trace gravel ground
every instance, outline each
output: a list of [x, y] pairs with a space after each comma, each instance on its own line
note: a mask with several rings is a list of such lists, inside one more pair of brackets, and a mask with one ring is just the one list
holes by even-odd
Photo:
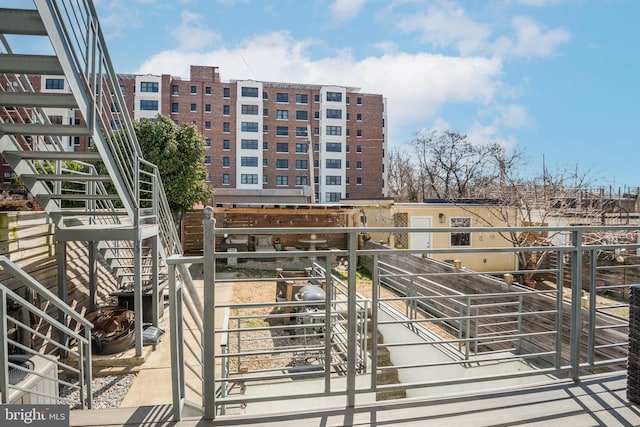
[[[93, 409], [98, 409], [115, 408], [119, 407], [121, 402], [126, 395], [136, 375], [134, 374], [100, 377], [96, 377], [92, 379], [93, 397]], [[60, 392], [60, 396], [74, 400], [79, 399], [79, 390], [65, 386]]]

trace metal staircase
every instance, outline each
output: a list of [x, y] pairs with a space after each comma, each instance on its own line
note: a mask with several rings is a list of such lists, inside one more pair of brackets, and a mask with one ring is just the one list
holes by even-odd
[[[67, 293], [65, 281], [66, 241], [89, 241], [89, 264], [94, 265], [100, 257], [111, 267], [121, 286], [133, 292], [136, 320], [143, 317], [143, 294], [152, 294], [153, 322], [157, 322], [168, 256], [183, 253], [157, 168], [143, 159], [121, 91], [117, 76], [111, 63], [92, 0], [34, 0], [34, 9], [0, 9], [0, 154], [38, 202], [55, 221], [58, 258], [58, 294], [64, 301]], [[136, 356], [142, 355], [142, 321], [136, 323]], [[88, 138], [92, 147], [89, 151], [74, 151], [78, 138]], [[90, 302], [95, 305], [97, 284], [95, 276], [90, 278]], [[48, 45], [47, 52], [30, 53], [25, 46]], [[63, 80], [65, 84], [48, 91], [46, 82]], [[187, 269], [180, 272], [188, 276]]]

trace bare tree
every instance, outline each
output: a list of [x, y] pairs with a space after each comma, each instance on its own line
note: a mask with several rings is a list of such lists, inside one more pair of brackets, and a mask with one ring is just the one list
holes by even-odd
[[390, 150], [388, 157], [388, 183], [390, 196], [397, 201], [405, 202], [418, 201], [419, 192], [417, 187], [418, 181], [416, 177], [416, 170], [413, 164], [411, 154], [396, 147]]
[[410, 143], [415, 149], [419, 177], [421, 181], [423, 198], [454, 199], [470, 197], [475, 184], [485, 181], [497, 179], [500, 173], [500, 169], [493, 160], [504, 155], [505, 148], [498, 143], [475, 145], [468, 140], [467, 136], [454, 131], [445, 131], [440, 133], [436, 131], [418, 133]]

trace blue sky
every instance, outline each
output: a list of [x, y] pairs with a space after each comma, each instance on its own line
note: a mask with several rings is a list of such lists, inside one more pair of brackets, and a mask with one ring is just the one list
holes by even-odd
[[360, 87], [363, 92], [384, 94], [388, 101], [389, 143], [391, 147], [405, 146], [419, 129], [450, 129], [467, 134], [474, 143], [498, 141], [525, 151], [530, 173], [541, 173], [543, 156], [549, 170], [577, 168], [595, 183], [615, 186], [640, 186], [638, 171], [639, 68], [640, 0], [498, 0], [476, 1], [434, 0], [98, 0], [94, 1], [117, 73], [165, 73], [188, 78], [190, 65], [219, 65], [222, 80], [238, 79], [329, 84]]

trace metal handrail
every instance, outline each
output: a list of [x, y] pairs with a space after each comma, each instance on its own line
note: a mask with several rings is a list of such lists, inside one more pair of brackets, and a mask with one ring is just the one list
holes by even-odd
[[[534, 290], [502, 280], [504, 273], [518, 274], [517, 268], [481, 273], [453, 267], [449, 264], [411, 256], [425, 251], [416, 249], [398, 249], [379, 245], [355, 246], [356, 236], [380, 230], [401, 233], [422, 232], [449, 233], [460, 229], [394, 227], [368, 228], [276, 228], [216, 229], [211, 220], [204, 219], [205, 254], [196, 261], [205, 265], [204, 306], [208, 308], [202, 312], [202, 351], [207, 357], [202, 360], [198, 381], [206, 379], [204, 384], [191, 383], [183, 377], [175, 379], [181, 387], [197, 391], [203, 402], [197, 402], [207, 419], [224, 410], [228, 416], [233, 405], [249, 405], [259, 402], [343, 396], [350, 406], [355, 396], [402, 390], [421, 393], [436, 386], [500, 380], [563, 377], [578, 379], [584, 369], [620, 369], [627, 348], [622, 336], [628, 327], [621, 319], [601, 314], [601, 307], [581, 305], [579, 289], [582, 283], [577, 270], [572, 270], [573, 291], [568, 300], [559, 289]], [[276, 282], [276, 277], [217, 280], [212, 273], [217, 260], [227, 258], [228, 254], [212, 251], [218, 234], [304, 234], [309, 233], [344, 235], [350, 246], [339, 251], [253, 252], [235, 252], [234, 258], [275, 258], [278, 266], [290, 256], [316, 258], [311, 277], [324, 279], [321, 268], [337, 255], [347, 257], [347, 280], [328, 279], [328, 287], [338, 286], [328, 304], [340, 303], [345, 305], [331, 309], [330, 319], [336, 319], [337, 329], [325, 329], [328, 343], [343, 342], [345, 347], [334, 349], [340, 360], [323, 362], [324, 370], [313, 374], [322, 376], [317, 388], [303, 395], [282, 391], [263, 394], [206, 393], [206, 385], [211, 379], [207, 373], [207, 363], [236, 359], [229, 375], [214, 378], [212, 384], [240, 383], [250, 388], [252, 382], [290, 378], [310, 378], [311, 373], [284, 370], [277, 363], [287, 363], [287, 353], [293, 350], [328, 355], [326, 346], [311, 343], [303, 350], [278, 333], [283, 330], [302, 331], [306, 325], [281, 325], [284, 314], [275, 310], [267, 314], [255, 314], [255, 309], [300, 306], [300, 302], [268, 302], [214, 303], [215, 283]], [[483, 248], [429, 249], [434, 253], [468, 253], [484, 254], [488, 252], [557, 251], [559, 263], [526, 272], [554, 276], [562, 288], [563, 255], [614, 249], [621, 247], [640, 250], [639, 243], [591, 245], [574, 236], [574, 240], [566, 246], [546, 246]], [[365, 265], [372, 274], [372, 306], [370, 319], [358, 318], [360, 296], [354, 296], [353, 282], [357, 265]], [[500, 362], [506, 368], [490, 375], [470, 372], [466, 376], [438, 379], [416, 376], [414, 372], [435, 368], [436, 378], [447, 369], [462, 369]], [[383, 349], [395, 353], [427, 352], [432, 349], [447, 357], [413, 361], [402, 357], [391, 366], [378, 366], [377, 357]], [[392, 257], [404, 257], [434, 266], [425, 272], [404, 271], [390, 268]], [[248, 373], [238, 371], [237, 358], [269, 358], [275, 366], [251, 368]], [[412, 287], [412, 293], [393, 296], [379, 295], [385, 280]], [[459, 290], [451, 284], [472, 279], [473, 283], [491, 284], [495, 290], [482, 293]], [[559, 227], [555, 229], [566, 232], [598, 230], [614, 232], [631, 229], [640, 232], [640, 226], [628, 227]], [[231, 309], [236, 323], [229, 325], [214, 325], [215, 310]], [[272, 333], [273, 346], [248, 347], [258, 339], [253, 334]], [[230, 348], [214, 349], [211, 332], [229, 337]], [[399, 382], [394, 384], [379, 384], [376, 379], [377, 374], [398, 372]], [[347, 386], [333, 384], [338, 379], [325, 373], [333, 371], [344, 373]], [[440, 307], [438, 316], [423, 311], [420, 302]], [[172, 261], [176, 266], [195, 263], [192, 257], [175, 257]], [[589, 341], [589, 346], [563, 344], [563, 339]], [[363, 375], [372, 375], [368, 387], [354, 379]], [[476, 227], [468, 231], [481, 233], [494, 232], [494, 228]], [[317, 327], [322, 328], [335, 323], [318, 317]], [[412, 308], [404, 312], [393, 308], [396, 301]], [[180, 365], [178, 348], [187, 343], [175, 342], [176, 364]], [[531, 231], [532, 227], [513, 227], [511, 232]], [[384, 342], [376, 342], [378, 328], [382, 331]], [[255, 325], [252, 321], [268, 319], [268, 324]], [[588, 284], [594, 296], [596, 282], [592, 280]], [[170, 316], [180, 318], [180, 312], [172, 309]], [[364, 356], [366, 365], [361, 370], [358, 363]], [[185, 403], [184, 397], [173, 402], [178, 406]], [[611, 335], [599, 340], [602, 333]], [[366, 333], [370, 321], [370, 333]]]
[[[0, 269], [34, 292], [54, 308], [68, 316], [76, 325], [77, 329], [72, 329], [68, 326], [14, 292], [4, 284], [0, 283], [1, 302], [0, 307], [0, 340], [3, 344], [3, 348], [0, 352], [0, 364], [3, 374], [0, 383], [0, 393], [2, 397], [2, 403], [10, 403], [10, 390], [39, 393], [23, 389], [16, 385], [9, 383], [9, 367], [21, 369], [9, 362], [8, 343], [24, 354], [39, 357], [56, 365], [55, 371], [64, 370], [75, 373], [79, 379], [79, 384], [75, 385], [57, 378], [46, 378], [56, 382], [56, 390], [59, 384], [80, 390], [78, 401], [56, 396], [56, 400], [91, 409], [93, 397], [91, 359], [91, 332], [94, 325], [82, 316], [69, 308], [67, 304], [9, 260], [6, 256], [0, 256]], [[16, 327], [42, 341], [39, 351], [7, 337], [7, 326], [10, 321]], [[9, 315], [7, 303], [9, 299], [39, 319], [38, 328], [34, 328]], [[53, 328], [53, 332], [44, 334], [39, 331], [45, 327]], [[77, 362], [73, 365], [73, 359], [68, 357], [69, 353], [77, 358]], [[34, 375], [43, 376], [34, 371]], [[76, 344], [77, 348], [72, 347], [72, 343]]]

